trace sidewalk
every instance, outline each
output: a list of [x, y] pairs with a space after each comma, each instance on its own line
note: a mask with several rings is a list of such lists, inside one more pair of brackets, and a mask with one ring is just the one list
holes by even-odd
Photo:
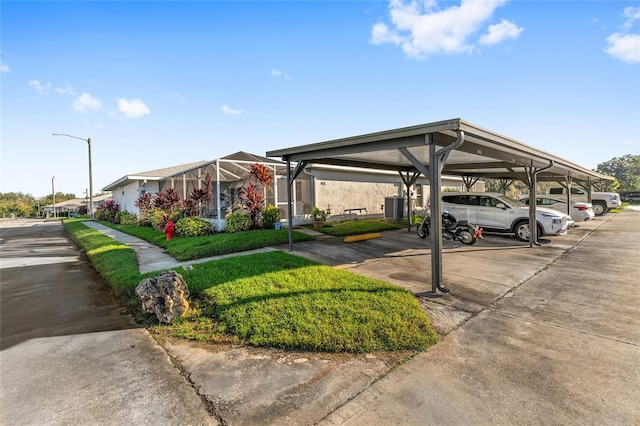
[[134, 249], [136, 253], [140, 272], [145, 273], [155, 271], [161, 271], [184, 266], [230, 257], [275, 250], [271, 248], [265, 248], [219, 256], [198, 259], [180, 262], [165, 252], [165, 250], [146, 241], [92, 221], [87, 221], [82, 223], [90, 228], [94, 229]]

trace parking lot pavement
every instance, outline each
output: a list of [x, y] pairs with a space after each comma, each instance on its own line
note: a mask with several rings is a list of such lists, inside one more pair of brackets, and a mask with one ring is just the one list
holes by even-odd
[[530, 248], [529, 243], [519, 241], [513, 236], [498, 234], [487, 234], [472, 247], [451, 241], [443, 241], [443, 279], [451, 293], [432, 295], [431, 289], [430, 239], [421, 240], [417, 235], [414, 226], [409, 233], [406, 229], [384, 232], [380, 238], [346, 244], [341, 238], [294, 244], [294, 253], [325, 264], [391, 282], [412, 291], [419, 299], [423, 307], [431, 317], [433, 326], [442, 334], [446, 334], [468, 319], [507, 294], [514, 288], [542, 270], [549, 264], [585, 238], [613, 217], [612, 214], [579, 224], [563, 236], [551, 236], [541, 239], [541, 246]]
[[[640, 412], [640, 317], [637, 310], [640, 305], [640, 264], [637, 260], [640, 250], [640, 212], [625, 212], [593, 221], [563, 240], [555, 241], [522, 255], [517, 248], [504, 251], [467, 252], [472, 257], [478, 256], [477, 273], [494, 276], [492, 270], [505, 261], [508, 268], [515, 268], [524, 262], [513, 262], [512, 257], [539, 264], [542, 268], [447, 335], [436, 345], [395, 370], [324, 419], [322, 425], [416, 425], [431, 424], [448, 425], [471, 424], [477, 425], [548, 424], [578, 425], [589, 424], [638, 424]], [[451, 284], [460, 299], [467, 299], [461, 286], [466, 276], [472, 288], [473, 274], [462, 274]], [[453, 260], [449, 251], [445, 275], [450, 277]], [[527, 274], [504, 277], [515, 283]], [[453, 259], [471, 249], [458, 250]], [[562, 246], [570, 246], [566, 251], [556, 250]], [[577, 244], [571, 247], [572, 238]]]

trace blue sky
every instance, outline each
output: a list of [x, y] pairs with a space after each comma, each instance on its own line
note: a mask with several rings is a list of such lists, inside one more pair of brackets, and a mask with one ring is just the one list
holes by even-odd
[[458, 117], [587, 167], [627, 154], [640, 154], [640, 7], [636, 1], [465, 1], [393, 1], [173, 2], [169, 1], [63, 2], [2, 1], [0, 5], [1, 151], [1, 192], [21, 191], [39, 197], [51, 192], [51, 176], [55, 176], [56, 191], [83, 196], [88, 184], [87, 147], [83, 141], [51, 135], [56, 132], [92, 139], [94, 192], [126, 174], [221, 157], [240, 150], [262, 155], [271, 150]]

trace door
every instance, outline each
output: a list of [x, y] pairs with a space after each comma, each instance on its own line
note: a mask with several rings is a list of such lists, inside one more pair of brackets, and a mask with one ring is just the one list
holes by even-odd
[[509, 229], [512, 219], [513, 210], [509, 206], [505, 209], [496, 206], [501, 203], [505, 205], [498, 199], [490, 196], [482, 195], [477, 197], [478, 204], [477, 207], [477, 221], [474, 225], [497, 229]]

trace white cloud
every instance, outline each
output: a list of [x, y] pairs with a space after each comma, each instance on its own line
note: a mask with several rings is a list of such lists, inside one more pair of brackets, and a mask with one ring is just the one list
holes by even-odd
[[[408, 56], [419, 58], [429, 54], [442, 53], [452, 54], [461, 53], [471, 53], [475, 48], [475, 41], [471, 39], [492, 16], [496, 9], [505, 4], [507, 0], [462, 0], [459, 6], [453, 6], [443, 9], [437, 9], [437, 2], [429, 0], [420, 1], [391, 0], [389, 4], [392, 28], [383, 23], [379, 23], [373, 26], [371, 41], [374, 44], [391, 43], [401, 47]], [[497, 43], [499, 35], [504, 38], [513, 37], [514, 31], [518, 33], [523, 30], [513, 25], [512, 29], [505, 25], [509, 21], [504, 21], [492, 30], [485, 37], [485, 44]]]
[[77, 97], [73, 104], [73, 110], [83, 113], [90, 110], [99, 110], [102, 106], [102, 102], [92, 97], [87, 93], [83, 93]]
[[603, 50], [612, 57], [628, 63], [636, 63], [640, 62], [640, 34], [630, 34], [625, 31], [630, 29], [636, 21], [640, 20], [640, 7], [626, 7], [622, 14], [628, 19], [621, 25], [625, 32], [616, 32], [607, 37], [607, 47]]
[[1, 62], [0, 63], [0, 72], [5, 73], [3, 72], [8, 72], [10, 71], [9, 66]]
[[225, 104], [225, 105], [222, 106], [221, 109], [225, 114], [236, 115], [242, 114], [244, 112], [241, 110], [237, 110], [232, 108]]
[[122, 98], [118, 100], [118, 111], [122, 113], [125, 118], [139, 118], [144, 116], [150, 114], [150, 109], [145, 105], [141, 99], [135, 99], [129, 100]]
[[640, 62], [640, 34], [628, 34], [614, 33], [606, 39], [609, 46], [603, 50], [614, 58], [621, 60], [628, 63], [636, 63]]
[[523, 29], [518, 27], [513, 23], [503, 19], [500, 24], [490, 25], [487, 33], [482, 36], [479, 41], [483, 44], [488, 45], [492, 45], [503, 41], [507, 39], [518, 38]]
[[68, 95], [75, 95], [78, 93], [69, 85], [65, 86], [67, 87], [57, 87], [54, 89], [56, 93]]
[[30, 80], [28, 84], [28, 87], [32, 87], [38, 92], [42, 94], [44, 93], [51, 88], [51, 83], [47, 83], [43, 84], [38, 80]]
[[628, 18], [626, 22], [622, 26], [627, 29], [631, 27], [636, 20], [640, 20], [640, 7], [635, 8], [633, 7], [626, 7], [623, 12], [624, 16]]
[[279, 77], [287, 79], [285, 80], [289, 80], [291, 79], [289, 75], [281, 71], [274, 69], [271, 70], [271, 75], [274, 77]]

